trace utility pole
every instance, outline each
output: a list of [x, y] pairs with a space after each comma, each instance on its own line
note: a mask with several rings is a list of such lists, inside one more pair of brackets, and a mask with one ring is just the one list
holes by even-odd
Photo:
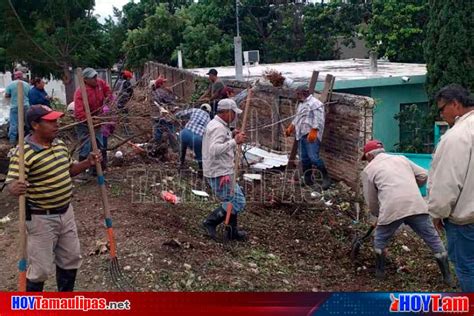
[[239, 0], [236, 0], [236, 28], [237, 36], [234, 37], [234, 46], [235, 68], [235, 76], [236, 80], [238, 80], [242, 81], [243, 79], [243, 73], [242, 52], [242, 41], [240, 36], [239, 21]]

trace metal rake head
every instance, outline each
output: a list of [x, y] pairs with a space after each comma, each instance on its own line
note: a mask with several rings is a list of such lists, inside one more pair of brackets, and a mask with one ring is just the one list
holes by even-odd
[[110, 271], [113, 283], [121, 290], [124, 291], [135, 291], [135, 287], [134, 286], [128, 278], [122, 272], [122, 270], [119, 264], [118, 259], [117, 257], [114, 257], [110, 259]]

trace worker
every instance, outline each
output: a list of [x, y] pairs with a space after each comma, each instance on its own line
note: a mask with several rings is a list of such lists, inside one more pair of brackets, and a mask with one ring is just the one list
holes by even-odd
[[134, 77], [132, 72], [128, 70], [124, 70], [121, 74], [121, 79], [118, 85], [117, 100], [117, 108], [123, 112], [128, 112], [126, 108], [126, 104], [131, 98], [133, 94], [133, 88], [132, 84], [130, 80]]
[[[24, 75], [22, 71], [14, 71], [14, 80], [6, 87], [5, 92], [5, 98], [10, 100], [9, 126], [8, 135], [9, 141], [12, 146], [14, 146], [17, 144], [18, 134], [18, 100], [18, 83], [21, 82], [23, 86], [23, 102], [25, 110], [26, 111], [30, 105], [28, 96], [30, 88], [30, 85], [24, 81]], [[25, 130], [28, 131], [28, 127], [25, 123]]]
[[184, 168], [186, 153], [188, 147], [192, 148], [195, 154], [195, 157], [198, 163], [199, 168], [198, 173], [202, 176], [202, 140], [205, 129], [210, 120], [209, 115], [211, 111], [211, 108], [209, 104], [202, 104], [200, 108], [201, 109], [193, 108], [177, 112], [175, 115], [178, 119], [182, 119], [187, 118], [188, 120], [184, 128], [180, 133], [180, 140], [181, 144], [180, 149], [180, 169]]
[[[107, 99], [111, 97], [111, 89], [104, 80], [98, 78], [98, 74], [96, 70], [92, 68], [85, 68], [82, 72], [86, 89], [91, 115], [96, 116], [103, 114], [103, 107]], [[79, 149], [79, 161], [86, 160], [92, 149], [90, 139], [88, 127], [86, 120], [86, 114], [81, 90], [80, 87], [76, 89], [74, 96], [74, 114], [77, 121], [80, 122], [76, 127], [76, 132], [81, 145]], [[107, 160], [106, 158], [107, 154], [107, 149], [104, 145], [104, 137], [101, 132], [100, 127], [96, 131], [96, 135], [97, 143], [102, 153], [103, 158], [102, 163], [102, 169], [106, 170]], [[95, 167], [94, 166], [90, 169], [91, 175], [96, 176]]]
[[297, 108], [297, 112], [292, 122], [285, 131], [286, 136], [290, 136], [296, 132], [296, 141], [298, 142], [299, 154], [302, 165], [302, 169], [304, 176], [304, 183], [309, 186], [314, 186], [312, 167], [314, 164], [322, 174], [322, 189], [326, 190], [331, 186], [331, 181], [324, 163], [320, 156], [320, 149], [324, 132], [325, 118], [325, 108], [323, 103], [314, 97], [306, 86], [299, 86], [296, 90], [296, 96], [299, 103]]
[[376, 257], [376, 278], [384, 279], [385, 255], [385, 249], [390, 239], [402, 224], [410, 226], [417, 235], [421, 237], [433, 252], [442, 274], [444, 282], [449, 285], [453, 285], [446, 250], [428, 214], [428, 206], [418, 189], [427, 182], [427, 171], [413, 163], [403, 156], [386, 154], [382, 142], [376, 140], [372, 140], [367, 142], [363, 149], [364, 153], [362, 159], [368, 161], [368, 165], [364, 169], [362, 173], [363, 192], [366, 203], [371, 213], [377, 217], [377, 225], [375, 229], [374, 246]]
[[455, 267], [456, 274], [463, 292], [474, 292], [474, 164], [473, 154], [474, 146], [474, 98], [468, 89], [456, 84], [452, 84], [443, 88], [436, 94], [435, 99], [439, 113], [449, 125], [450, 129], [443, 135], [435, 151], [429, 175], [428, 193], [429, 197], [428, 204], [430, 213], [434, 220], [435, 225], [440, 231], [446, 229], [448, 255]]
[[82, 260], [78, 236], [71, 199], [73, 186], [71, 178], [101, 160], [101, 153], [89, 154], [88, 158], [78, 163], [73, 161], [71, 155], [63, 141], [56, 138], [58, 134], [58, 120], [64, 113], [54, 111], [45, 105], [34, 105], [26, 112], [26, 119], [32, 129], [32, 133], [25, 137], [24, 159], [25, 173], [25, 181], [19, 181], [19, 156], [17, 148], [10, 161], [9, 169], [6, 180], [8, 187], [9, 193], [15, 196], [26, 194], [27, 254], [28, 258], [27, 281], [27, 291], [38, 292], [43, 291], [44, 283], [55, 270], [58, 291], [73, 291], [77, 272]]
[[217, 111], [217, 115], [209, 122], [204, 133], [202, 150], [203, 152], [203, 172], [214, 194], [223, 202], [204, 220], [203, 225], [206, 235], [217, 241], [216, 231], [216, 227], [223, 222], [226, 216], [227, 207], [231, 202], [232, 211], [229, 223], [230, 228], [226, 229], [227, 240], [237, 240], [241, 241], [246, 240], [246, 232], [238, 230], [238, 223], [237, 216], [244, 210], [245, 204], [245, 197], [240, 186], [236, 183], [232, 188], [234, 173], [234, 151], [238, 145], [244, 143], [247, 139], [245, 133], [238, 131], [233, 134], [230, 129], [230, 124], [242, 110], [238, 108], [235, 102], [231, 99], [224, 99], [219, 101]]
[[166, 86], [167, 79], [161, 76], [155, 80], [155, 81], [152, 87], [153, 91], [152, 93], [153, 99], [153, 101], [157, 102], [159, 104], [168, 104], [173, 103], [178, 98], [170, 88]]
[[217, 106], [219, 101], [224, 98], [222, 91], [225, 87], [225, 86], [218, 76], [218, 73], [216, 69], [210, 69], [206, 75], [208, 75], [209, 82], [209, 86], [205, 93], [198, 99], [198, 102], [202, 102], [209, 103], [212, 109], [211, 114], [211, 120], [216, 113]]
[[32, 86], [28, 94], [29, 101], [31, 105], [41, 104], [46, 106], [51, 107], [50, 103], [51, 103], [52, 98], [48, 95], [44, 88], [45, 87], [45, 83], [41, 78], [35, 77], [32, 82]]

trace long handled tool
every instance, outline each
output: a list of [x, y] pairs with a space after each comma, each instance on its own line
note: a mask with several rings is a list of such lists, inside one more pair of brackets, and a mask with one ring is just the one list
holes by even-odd
[[[98, 184], [100, 189], [103, 206], [108, 239], [110, 246], [110, 270], [113, 282], [119, 287], [124, 290], [133, 290], [133, 287], [128, 280], [123, 274], [117, 258], [116, 245], [112, 222], [111, 211], [105, 185], [105, 179], [100, 161], [96, 161], [96, 167]], [[84, 105], [92, 148], [94, 153], [99, 153], [94, 127], [91, 114], [85, 85], [82, 74], [82, 69], [78, 67], [76, 73], [79, 83]]]
[[[232, 179], [231, 189], [232, 199], [227, 205], [226, 210], [226, 217], [224, 223], [224, 227], [229, 231], [229, 235], [232, 236], [232, 228], [229, 224], [232, 211], [233, 204], [231, 202], [235, 197], [235, 190], [236, 180], [238, 176], [239, 169], [242, 150], [241, 145], [237, 145], [237, 148], [235, 156], [234, 167], [234, 175]], [[246, 103], [242, 122], [241, 131], [245, 131], [248, 115], [250, 111], [250, 103], [252, 95], [252, 89], [248, 88]], [[224, 230], [223, 240], [225, 244], [227, 240], [227, 235]]]
[[[18, 289], [21, 293], [26, 291], [26, 281], [27, 259], [27, 254], [26, 245], [27, 241], [26, 236], [26, 199], [24, 194], [19, 196], [19, 227], [20, 237], [19, 256], [18, 267], [19, 271], [18, 282]], [[25, 179], [24, 145], [24, 119], [25, 115], [24, 110], [24, 99], [23, 82], [19, 80], [17, 88], [18, 98], [17, 102], [18, 108], [18, 141], [19, 147], [18, 151], [19, 157], [18, 156], [19, 164], [19, 181], [24, 183]]]
[[375, 224], [374, 222], [363, 237], [356, 236], [352, 242], [350, 256], [352, 261], [356, 260], [360, 251], [360, 249], [365, 240], [369, 238], [376, 227], [377, 223], [375, 221]]

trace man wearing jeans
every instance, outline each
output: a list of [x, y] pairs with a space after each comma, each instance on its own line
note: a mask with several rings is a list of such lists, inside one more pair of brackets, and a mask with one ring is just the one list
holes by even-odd
[[238, 108], [234, 100], [230, 99], [224, 99], [218, 102], [217, 115], [208, 124], [204, 133], [202, 150], [203, 152], [203, 172], [209, 183], [213, 191], [222, 202], [203, 222], [203, 227], [207, 235], [216, 241], [216, 227], [224, 221], [229, 203], [232, 203], [232, 212], [229, 224], [231, 229], [226, 232], [228, 240], [246, 240], [246, 233], [238, 230], [237, 221], [238, 214], [244, 210], [245, 204], [245, 197], [240, 187], [237, 183], [232, 187], [234, 172], [234, 151], [236, 147], [246, 141], [245, 133], [237, 131], [234, 136], [230, 129], [230, 125], [235, 119], [238, 114], [242, 113], [242, 110]]
[[463, 292], [474, 292], [474, 159], [473, 155], [474, 145], [474, 99], [469, 90], [453, 83], [441, 89], [435, 97], [438, 109], [441, 115], [450, 126], [449, 130], [444, 134], [434, 154], [429, 177], [428, 191], [429, 197], [429, 211], [434, 219], [435, 226], [440, 230], [446, 229], [449, 259], [454, 263], [457, 276]]
[[[23, 101], [25, 110], [25, 114], [30, 104], [28, 97], [29, 92], [30, 88], [29, 84], [23, 80], [23, 72], [17, 70], [14, 74], [14, 80], [6, 87], [5, 92], [5, 98], [10, 98], [10, 104], [9, 127], [8, 134], [10, 145], [16, 145], [18, 136], [18, 89], [18, 83], [21, 82], [23, 86]], [[28, 126], [25, 127], [28, 129]]]
[[189, 147], [193, 149], [199, 168], [199, 173], [202, 173], [202, 140], [205, 129], [210, 120], [209, 113], [211, 112], [211, 108], [209, 104], [202, 104], [200, 108], [201, 109], [193, 108], [181, 111], [175, 114], [176, 118], [183, 119], [187, 117], [188, 121], [185, 127], [180, 134], [181, 147], [180, 150], [180, 168], [184, 167], [187, 148]]
[[363, 190], [365, 199], [371, 213], [377, 217], [377, 226], [375, 230], [374, 247], [376, 258], [376, 277], [380, 279], [384, 278], [385, 256], [385, 248], [396, 231], [403, 223], [411, 227], [416, 234], [420, 236], [431, 249], [443, 275], [444, 282], [451, 286], [452, 281], [446, 251], [442, 242], [428, 215], [428, 208], [418, 188], [424, 185], [427, 180], [427, 171], [402, 156], [386, 154], [382, 143], [377, 140], [370, 140], [364, 147], [364, 154], [362, 159], [369, 162], [362, 173]]
[[325, 122], [325, 111], [324, 104], [311, 95], [306, 86], [301, 86], [297, 88], [296, 96], [299, 102], [296, 115], [290, 125], [286, 130], [285, 135], [289, 136], [296, 132], [296, 140], [298, 141], [299, 153], [300, 158], [304, 175], [304, 183], [309, 186], [313, 185], [312, 167], [314, 164], [321, 173], [323, 178], [322, 189], [326, 190], [331, 186], [331, 181], [324, 163], [320, 156], [320, 150]]

